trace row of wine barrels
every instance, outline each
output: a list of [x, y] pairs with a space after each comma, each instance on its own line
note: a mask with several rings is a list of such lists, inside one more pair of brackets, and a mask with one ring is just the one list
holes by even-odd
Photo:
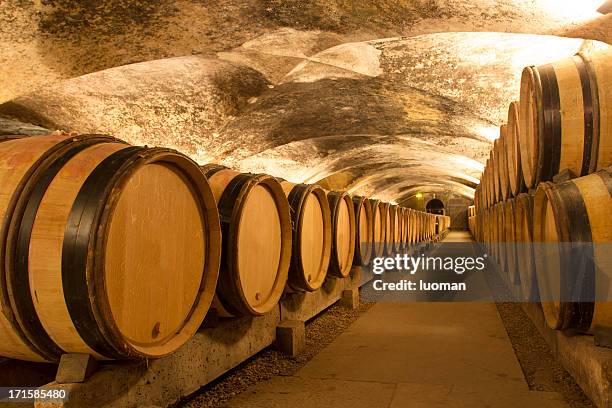
[[223, 315], [241, 316], [250, 315], [258, 316], [268, 312], [278, 303], [288, 278], [288, 274], [292, 252], [291, 222], [288, 203], [281, 185], [274, 177], [267, 175], [243, 174], [220, 165], [210, 164], [201, 168], [212, 189], [220, 214], [223, 242], [221, 269], [216, 292], [215, 308]]
[[585, 176], [558, 183], [546, 182], [540, 183], [535, 194], [521, 193], [514, 198], [496, 204], [477, 213], [475, 223], [483, 229], [475, 235], [485, 246], [509, 283], [519, 286], [522, 300], [541, 302], [545, 318], [549, 326], [554, 329], [593, 332], [594, 327], [612, 327], [612, 302], [608, 301], [612, 292], [609, 276], [612, 271], [612, 260], [608, 246], [612, 240], [612, 220], [608, 215], [612, 209], [612, 168], [607, 168]]
[[562, 170], [568, 169], [576, 176], [583, 176], [612, 164], [612, 63], [612, 48], [589, 55], [581, 54], [547, 65], [526, 67], [522, 72], [519, 108], [520, 122], [519, 139], [522, 170], [526, 186], [530, 188], [537, 186], [540, 182], [549, 181]]
[[172, 150], [131, 146], [108, 136], [84, 136], [55, 135], [11, 140], [0, 144], [0, 298], [0, 355], [31, 361], [57, 361], [63, 353], [87, 353], [100, 359], [153, 358], [171, 353], [187, 341], [198, 329], [212, 302], [216, 287], [221, 249], [220, 224], [214, 196], [206, 179], [193, 160]]
[[512, 196], [514, 197], [530, 188], [536, 188], [540, 182], [552, 180], [554, 176], [567, 169], [573, 177], [584, 176], [612, 164], [612, 130], [612, 49], [586, 55], [582, 53], [550, 64], [527, 67], [522, 71], [519, 102], [511, 102], [508, 111], [507, 125], [502, 126], [500, 137], [495, 142], [475, 193], [475, 205], [479, 208], [489, 207]]
[[561, 330], [570, 329], [587, 332], [591, 331], [594, 326], [612, 328], [612, 302], [607, 301], [612, 293], [612, 285], [609, 278], [612, 273], [612, 258], [608, 247], [612, 239], [612, 219], [609, 215], [612, 211], [612, 168], [607, 168], [590, 175], [556, 184], [547, 181], [539, 185], [535, 196], [533, 214], [533, 237], [538, 246], [535, 252], [537, 281], [544, 315], [550, 327]]

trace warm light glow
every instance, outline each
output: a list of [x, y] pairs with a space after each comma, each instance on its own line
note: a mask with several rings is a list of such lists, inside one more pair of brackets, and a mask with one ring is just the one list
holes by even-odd
[[414, 196], [417, 196], [415, 197], [420, 199], [424, 196], [423, 195], [422, 193], [418, 193]]
[[539, 8], [554, 16], [575, 20], [586, 20], [594, 18], [602, 15], [596, 11], [602, 4], [603, 0], [538, 0]]
[[481, 136], [491, 141], [493, 141], [499, 138], [500, 134], [500, 129], [498, 126], [488, 127], [480, 126], [476, 126], [473, 130]]

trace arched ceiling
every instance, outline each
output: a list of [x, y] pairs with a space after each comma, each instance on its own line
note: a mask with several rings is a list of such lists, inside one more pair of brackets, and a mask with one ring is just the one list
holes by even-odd
[[[521, 33], [555, 34], [612, 41], [611, 19], [594, 14], [598, 1], [572, 2], [542, 0], [402, 2], [374, 1], [347, 12], [342, 3], [319, 0], [293, 11], [289, 2], [277, 2], [262, 11], [257, 4], [225, 2], [239, 27], [210, 24], [197, 45], [182, 31], [170, 42], [169, 25], [152, 9], [149, 21], [137, 21], [123, 32], [101, 29], [100, 45], [91, 56], [98, 62], [88, 61], [78, 69], [58, 69], [48, 60], [62, 55], [70, 66], [81, 60], [83, 50], [91, 48], [90, 39], [68, 28], [58, 28], [51, 38], [41, 23], [52, 17], [59, 20], [76, 2], [56, 1], [53, 11], [43, 6], [39, 24], [26, 33], [19, 45], [14, 47], [16, 60], [26, 57], [39, 61], [42, 45], [53, 43], [37, 75], [28, 68], [15, 75], [31, 75], [32, 82], [21, 85], [13, 80], [1, 96], [21, 95], [0, 106], [0, 113], [54, 129], [109, 133], [133, 142], [177, 148], [202, 163], [214, 161], [245, 171], [269, 173], [296, 182], [319, 182], [332, 189], [339, 189], [401, 203], [420, 192], [443, 192], [471, 198], [492, 143], [506, 118], [508, 103], [517, 98], [522, 67], [540, 64], [606, 46], [602, 43], [564, 37]], [[127, 57], [147, 59], [187, 54], [187, 44], [206, 54], [162, 59], [111, 68], [67, 80], [59, 79], [127, 62], [105, 47], [130, 34], [142, 40], [142, 46], [128, 48]], [[193, 15], [185, 16], [186, 4], [176, 2], [175, 22], [192, 24], [192, 31], [202, 33], [204, 23], [193, 20], [205, 7], [192, 5]], [[1, 3], [0, 16], [16, 15], [16, 25], [28, 26], [22, 19], [31, 11]], [[16, 44], [13, 31], [1, 28], [0, 42]], [[15, 72], [13, 60], [0, 66], [0, 74]], [[110, 15], [99, 24], [119, 24], [112, 19], [130, 18], [130, 14], [122, 17]], [[118, 0], [107, 2], [126, 12], [127, 3]], [[93, 17], [99, 11], [81, 8], [77, 13]], [[214, 13], [208, 16], [209, 22], [222, 16]], [[36, 83], [36, 92], [22, 93]], [[134, 32], [137, 27], [148, 27], [150, 31]], [[157, 51], [150, 48], [156, 38]]]

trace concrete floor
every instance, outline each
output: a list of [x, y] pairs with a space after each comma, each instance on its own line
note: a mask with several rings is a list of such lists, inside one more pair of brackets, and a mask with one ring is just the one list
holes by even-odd
[[[567, 407], [558, 393], [530, 391], [524, 377], [494, 303], [476, 302], [454, 303], [395, 302], [382, 299], [348, 329], [293, 376], [279, 377], [257, 384], [228, 402], [225, 406], [234, 408], [277, 407], [312, 408], [327, 407], [368, 408], [429, 407], [539, 407]], [[463, 241], [471, 239], [466, 233], [454, 232], [447, 237], [448, 241]]]

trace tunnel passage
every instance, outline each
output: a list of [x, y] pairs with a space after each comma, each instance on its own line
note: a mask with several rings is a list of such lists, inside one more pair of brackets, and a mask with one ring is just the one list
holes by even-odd
[[429, 213], [441, 215], [445, 215], [445, 208], [443, 203], [441, 200], [434, 198], [427, 202], [426, 207], [426, 211]]

